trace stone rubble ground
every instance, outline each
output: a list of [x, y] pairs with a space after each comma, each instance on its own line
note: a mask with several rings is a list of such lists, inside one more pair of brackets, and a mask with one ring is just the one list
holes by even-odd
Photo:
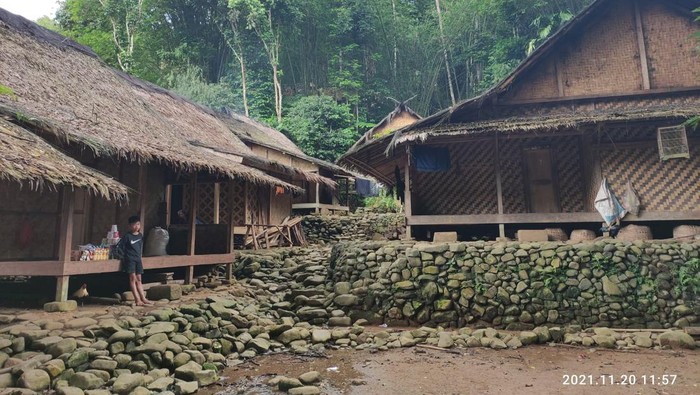
[[[26, 315], [0, 315], [0, 394], [31, 394], [48, 391], [61, 395], [144, 394], [191, 394], [220, 380], [219, 372], [262, 354], [273, 352], [288, 352], [300, 355], [319, 355], [330, 349], [347, 348], [372, 352], [421, 345], [446, 349], [476, 347], [497, 349], [516, 348], [536, 344], [559, 343], [589, 347], [628, 349], [641, 348], [694, 348], [699, 345], [686, 332], [671, 330], [661, 333], [646, 331], [615, 331], [604, 327], [582, 330], [580, 326], [554, 327], [539, 326], [529, 331], [508, 331], [489, 328], [469, 328], [453, 329], [425, 327], [402, 329], [369, 327], [366, 319], [351, 319], [341, 307], [355, 304], [357, 296], [350, 293], [349, 283], [329, 283], [327, 278], [330, 249], [316, 247], [287, 249], [243, 254], [235, 270], [237, 281], [214, 289], [194, 300], [181, 300], [182, 293], [192, 291], [188, 286], [165, 285], [148, 292], [153, 296], [157, 293], [169, 299], [159, 301], [156, 308], [142, 313], [127, 306], [109, 308], [107, 314], [74, 311], [69, 318], [32, 320]], [[320, 394], [319, 382], [324, 379], [319, 372], [309, 372], [297, 377], [273, 377], [268, 384], [290, 394]], [[50, 305], [49, 310], [62, 311], [74, 308], [72, 303]]]

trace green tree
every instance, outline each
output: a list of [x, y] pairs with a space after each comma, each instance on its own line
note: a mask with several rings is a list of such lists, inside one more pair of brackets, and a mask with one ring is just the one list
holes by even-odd
[[291, 105], [282, 125], [282, 130], [293, 139], [306, 154], [325, 160], [334, 161], [352, 145], [358, 136], [355, 130], [353, 117], [346, 104], [339, 104], [331, 96], [307, 96], [299, 99]]

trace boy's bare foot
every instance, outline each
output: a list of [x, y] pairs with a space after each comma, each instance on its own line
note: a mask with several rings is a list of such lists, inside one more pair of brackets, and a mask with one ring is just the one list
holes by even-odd
[[143, 305], [149, 306], [153, 306], [154, 304], [154, 302], [149, 300], [144, 300]]
[[137, 306], [144, 306], [145, 304], [141, 302], [135, 302], [134, 305]]

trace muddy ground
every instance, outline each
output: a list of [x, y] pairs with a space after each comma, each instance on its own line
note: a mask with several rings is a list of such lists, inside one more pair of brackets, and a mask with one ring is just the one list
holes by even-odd
[[[225, 371], [226, 383], [203, 391], [206, 394], [279, 394], [266, 385], [266, 381], [278, 374], [294, 377], [311, 370], [318, 370], [323, 375], [322, 393], [360, 395], [391, 394], [411, 395], [434, 394], [677, 394], [700, 394], [700, 351], [643, 350], [631, 352], [556, 346], [530, 346], [515, 350], [468, 349], [449, 352], [418, 347], [393, 350], [371, 354], [367, 351], [338, 350], [329, 352], [327, 357], [302, 357], [285, 353], [260, 357]], [[592, 375], [593, 384], [579, 385], [563, 385], [564, 375]], [[603, 374], [608, 382], [611, 374], [616, 381], [636, 379], [636, 384], [602, 384]], [[664, 374], [677, 376], [673, 385], [658, 384]]]

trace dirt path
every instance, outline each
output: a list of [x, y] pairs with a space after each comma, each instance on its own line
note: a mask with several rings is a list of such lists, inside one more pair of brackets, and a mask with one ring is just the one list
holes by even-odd
[[[236, 383], [227, 388], [211, 388], [205, 393], [275, 394], [264, 382], [278, 373], [292, 377], [311, 370], [320, 371], [325, 379], [322, 388], [323, 393], [359, 395], [392, 394], [408, 395], [443, 394], [600, 394], [700, 394], [700, 351], [660, 351], [650, 350], [631, 352], [538, 346], [532, 346], [522, 349], [497, 351], [479, 348], [463, 350], [458, 354], [419, 348], [402, 349], [373, 354], [367, 352], [339, 351], [330, 352], [329, 358], [303, 358], [285, 354], [257, 358], [254, 364], [249, 362], [227, 370], [223, 375], [229, 377], [228, 383]], [[563, 385], [563, 379], [566, 374], [592, 376], [593, 385]], [[637, 381], [636, 385], [602, 384], [602, 375], [613, 375], [616, 381], [622, 380], [624, 375]], [[674, 385], [651, 384], [651, 380], [660, 381], [664, 374], [677, 375]], [[335, 366], [338, 372], [326, 370]], [[645, 374], [647, 383], [643, 384]]]

